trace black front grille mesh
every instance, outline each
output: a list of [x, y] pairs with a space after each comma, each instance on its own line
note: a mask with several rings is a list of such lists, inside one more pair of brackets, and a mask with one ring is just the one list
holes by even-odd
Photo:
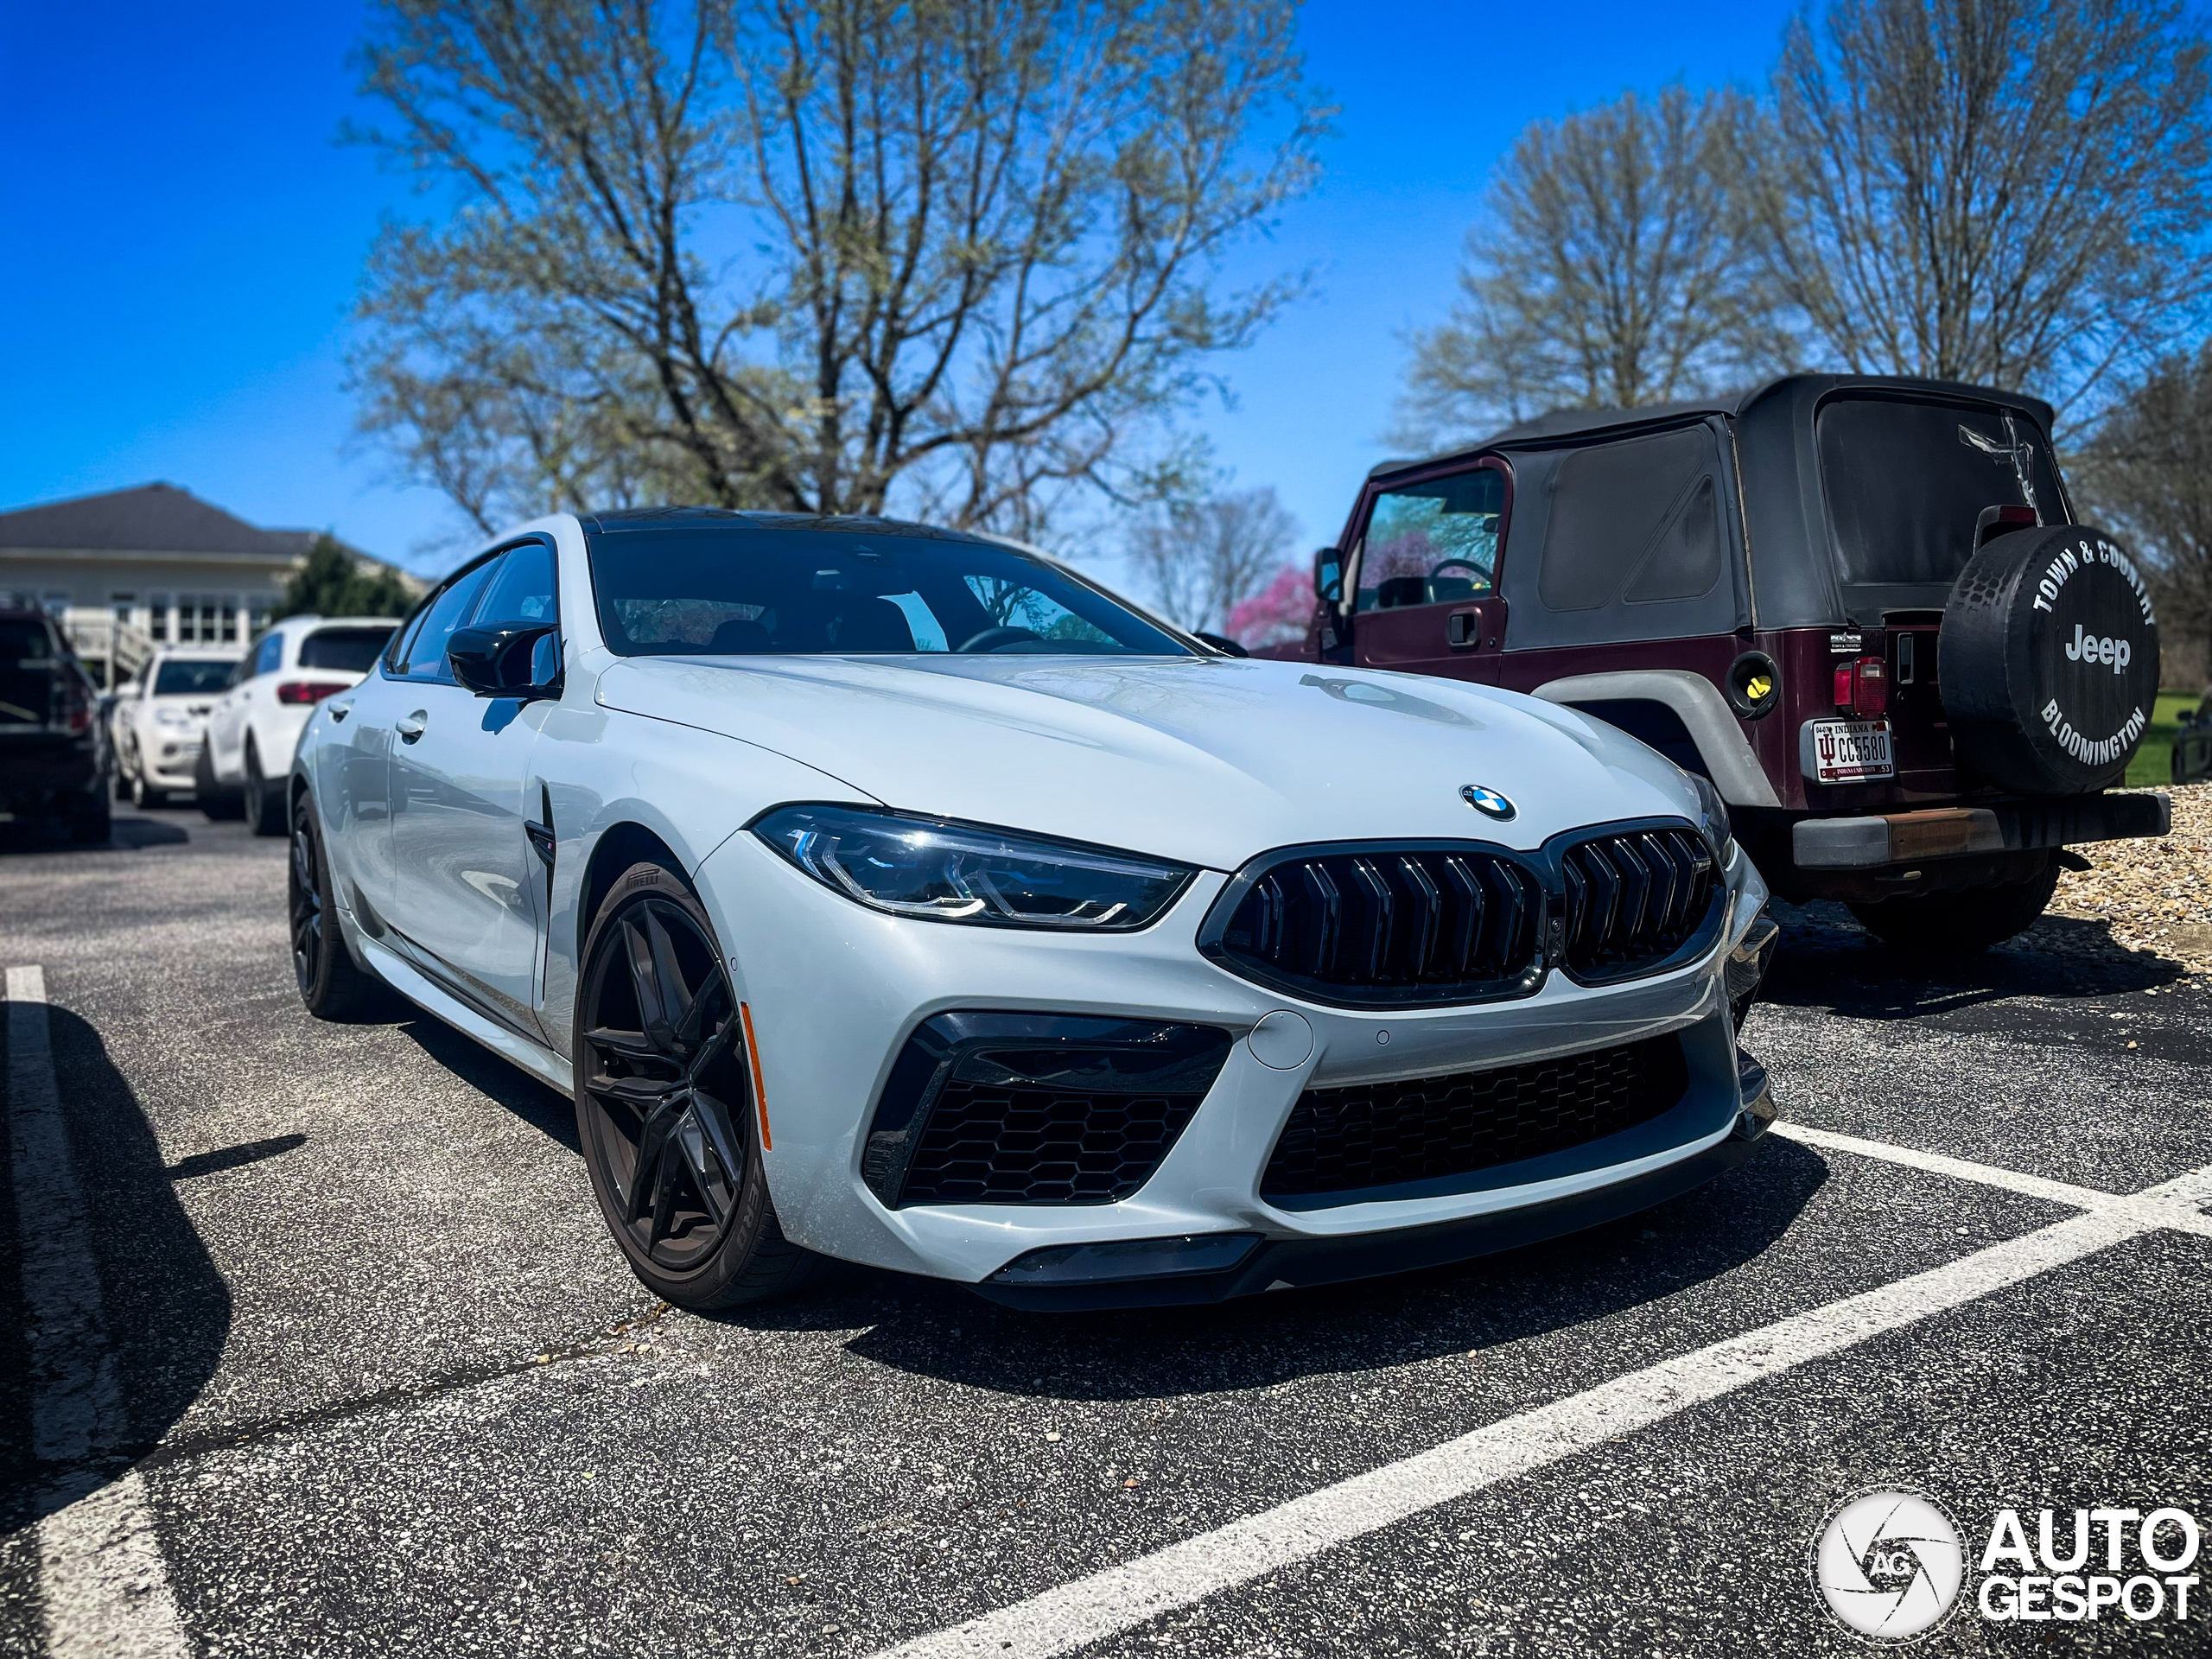
[[1251, 976], [1289, 988], [1319, 990], [1327, 1001], [1446, 1002], [1532, 990], [1541, 969], [1542, 885], [1535, 873], [1513, 860], [1475, 849], [1434, 850], [1383, 849], [1300, 857], [1275, 864], [1255, 882], [1238, 905], [1213, 949]]
[[1081, 1094], [1042, 1088], [995, 1088], [955, 1080], [944, 1085], [935, 1103], [907, 1170], [902, 1198], [907, 1203], [1097, 1204], [1117, 1201], [1135, 1193], [1172, 1147], [1203, 1096], [1192, 1094], [1148, 1096]]
[[1701, 933], [1711, 917], [1720, 885], [1719, 873], [1706, 840], [1693, 830], [1662, 828], [1592, 837], [1567, 848], [1560, 860], [1565, 922], [1562, 962], [1569, 974], [1584, 982], [1624, 978], [1651, 970]]
[[1230, 1033], [1217, 1028], [1059, 1014], [958, 1011], [937, 1015], [917, 1027], [895, 1063], [876, 1105], [862, 1158], [862, 1179], [886, 1205], [958, 1203], [1073, 1205], [1115, 1203], [1137, 1192], [1166, 1156], [1220, 1072], [1230, 1049]]
[[1262, 1177], [1261, 1193], [1271, 1199], [1294, 1199], [1460, 1176], [1567, 1149], [1645, 1122], [1679, 1103], [1688, 1084], [1679, 1039], [1669, 1036], [1537, 1063], [1401, 1081], [1307, 1090], [1294, 1107]]

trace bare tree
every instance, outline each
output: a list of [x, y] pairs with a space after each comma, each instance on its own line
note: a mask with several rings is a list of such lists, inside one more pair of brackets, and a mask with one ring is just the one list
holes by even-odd
[[1129, 531], [1127, 546], [1130, 562], [1150, 588], [1162, 611], [1185, 627], [1219, 632], [1225, 628], [1230, 611], [1274, 578], [1299, 527], [1272, 487], [1263, 486], [1173, 502], [1137, 518]]
[[1741, 118], [1741, 99], [1724, 91], [1694, 97], [1678, 84], [1648, 99], [1630, 92], [1611, 104], [1525, 129], [1497, 172], [1481, 220], [1468, 234], [1458, 302], [1446, 324], [1413, 336], [1414, 357], [1399, 414], [1402, 440], [1414, 444], [1519, 419], [1559, 406], [1630, 406], [1694, 395], [1743, 373], [1745, 362], [1772, 354], [1774, 341], [1735, 228], [1734, 150], [1728, 130]]
[[2206, 52], [2175, 0], [1835, 0], [1819, 37], [1801, 20], [1787, 34], [1769, 113], [1739, 129], [1757, 251], [1775, 287], [1800, 315], [1812, 352], [1852, 371], [1921, 375], [2036, 389], [2066, 411], [2085, 412], [2115, 372], [2138, 362], [2201, 316], [2212, 270], [2201, 233], [2212, 199]]
[[441, 486], [478, 524], [550, 505], [672, 498], [809, 512], [880, 512], [893, 499], [959, 524], [1034, 533], [1058, 493], [1133, 491], [1172, 448], [1166, 421], [1207, 388], [1210, 354], [1244, 345], [1299, 289], [1294, 276], [1220, 293], [1220, 257], [1309, 184], [1325, 115], [1302, 82], [1293, 0], [385, 0], [362, 57], [367, 87], [397, 114], [397, 129], [371, 137], [459, 204], [443, 225], [389, 226], [372, 258], [360, 309], [369, 327], [353, 367], [365, 429], [392, 444], [410, 475]]
[[2161, 359], [2118, 400], [2069, 467], [2073, 482], [2100, 518], [2130, 537], [2149, 570], [2171, 658], [2212, 667], [2212, 343]]

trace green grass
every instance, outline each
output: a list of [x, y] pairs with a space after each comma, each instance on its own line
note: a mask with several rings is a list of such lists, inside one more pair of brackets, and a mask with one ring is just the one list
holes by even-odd
[[2125, 781], [2127, 787], [2164, 786], [2171, 781], [2171, 749], [2183, 717], [2195, 709], [2202, 696], [2202, 691], [2169, 689], [2158, 693], [2151, 728], [2129, 765]]

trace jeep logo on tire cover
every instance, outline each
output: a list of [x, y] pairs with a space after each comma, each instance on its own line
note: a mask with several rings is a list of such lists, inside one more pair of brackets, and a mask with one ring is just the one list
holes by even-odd
[[2148, 725], [2158, 675], [2157, 623], [2149, 589], [2128, 554], [2107, 534], [2078, 526], [2044, 526], [1997, 537], [1974, 555], [1952, 589], [1941, 633], [1939, 679], [1961, 768], [1979, 780], [2029, 794], [2069, 794], [2119, 783]]

